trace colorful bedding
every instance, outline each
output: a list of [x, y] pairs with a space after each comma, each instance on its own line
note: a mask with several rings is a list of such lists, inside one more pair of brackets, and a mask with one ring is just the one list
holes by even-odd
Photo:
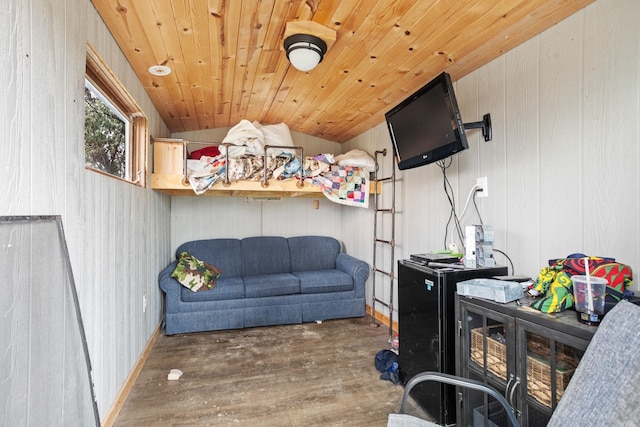
[[[333, 156], [329, 154], [322, 154], [314, 157], [306, 157], [303, 165], [305, 181], [320, 187], [325, 197], [334, 202], [344, 205], [368, 208], [369, 202], [369, 172], [364, 167], [346, 166], [340, 166], [333, 164]], [[216, 183], [225, 180], [227, 176], [227, 157], [221, 154], [214, 157], [201, 157], [198, 165], [193, 169], [189, 169], [188, 176], [189, 182], [195, 193], [199, 195], [203, 194]], [[246, 155], [228, 158], [228, 178], [230, 182], [236, 182], [240, 180], [259, 181], [264, 180], [264, 156]], [[301, 165], [299, 158], [286, 153], [278, 156], [267, 156], [267, 179], [299, 179]]]
[[332, 166], [329, 171], [314, 177], [313, 182], [321, 187], [326, 198], [336, 203], [351, 206], [368, 208], [369, 202], [369, 173], [362, 168], [350, 166]]
[[[240, 180], [257, 181], [262, 181], [266, 170], [267, 178], [286, 179], [293, 178], [299, 171], [300, 163], [298, 159], [285, 153], [279, 156], [267, 156], [267, 168], [264, 164], [265, 156], [247, 155], [228, 158], [228, 176], [229, 182], [236, 182]], [[223, 154], [215, 157], [201, 157], [197, 170], [190, 170], [188, 174], [189, 181], [195, 193], [199, 195], [203, 194], [217, 182], [227, 180], [227, 159]]]

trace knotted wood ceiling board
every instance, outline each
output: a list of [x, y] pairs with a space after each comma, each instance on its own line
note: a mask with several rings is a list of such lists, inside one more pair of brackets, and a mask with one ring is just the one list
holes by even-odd
[[[388, 0], [382, 1], [358, 0], [91, 0], [132, 66], [171, 132], [178, 132], [234, 126], [242, 119], [255, 120], [265, 124], [284, 122], [293, 130], [337, 142], [345, 142], [384, 121], [384, 113], [443, 71], [449, 72], [454, 81], [478, 68], [586, 6], [595, 0]], [[337, 39], [320, 64], [308, 73], [300, 72], [290, 65], [282, 48], [286, 22], [311, 20], [337, 31]], [[170, 66], [172, 73], [163, 77], [151, 76], [147, 68], [158, 64]]]

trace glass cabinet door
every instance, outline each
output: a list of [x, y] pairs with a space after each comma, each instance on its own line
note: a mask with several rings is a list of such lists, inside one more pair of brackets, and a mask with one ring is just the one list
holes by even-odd
[[[595, 330], [576, 321], [574, 313], [558, 313], [551, 315], [540, 313], [523, 304], [501, 304], [484, 300], [459, 297], [456, 307], [456, 318], [458, 322], [457, 375], [477, 380], [490, 385], [505, 397], [514, 410], [522, 427], [542, 427], [547, 425], [555, 408], [562, 397], [584, 353]], [[506, 414], [500, 407], [492, 408], [498, 402], [488, 402], [485, 396], [459, 388], [457, 392], [458, 425], [502, 426], [507, 425]], [[483, 421], [483, 414], [488, 415], [488, 422]]]
[[547, 425], [553, 411], [560, 400], [588, 344], [587, 341], [519, 319], [517, 323], [518, 333], [517, 359], [524, 362], [518, 364], [518, 377], [521, 379], [517, 393], [519, 397], [517, 407], [523, 420], [527, 420], [526, 425], [533, 427], [543, 427]]
[[[515, 362], [514, 362], [516, 331], [513, 317], [496, 312], [486, 310], [462, 301], [459, 307], [461, 311], [459, 319], [465, 324], [459, 325], [460, 339], [460, 365], [461, 371], [458, 375], [477, 380], [488, 384], [504, 395], [507, 389], [514, 382]], [[492, 426], [504, 426], [508, 425], [505, 413], [499, 403], [492, 401], [488, 402], [483, 393], [459, 389], [458, 412], [464, 412], [462, 420], [466, 420], [467, 424], [477, 424], [469, 420], [481, 420], [479, 425], [485, 425], [482, 421], [487, 414]]]

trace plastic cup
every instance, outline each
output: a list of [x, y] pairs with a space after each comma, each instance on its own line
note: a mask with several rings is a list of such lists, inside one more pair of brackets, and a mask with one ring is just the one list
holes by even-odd
[[606, 287], [609, 281], [601, 277], [578, 275], [570, 277], [573, 283], [573, 292], [575, 304], [575, 309], [577, 313], [577, 318], [580, 322], [591, 325], [598, 325], [604, 316]]

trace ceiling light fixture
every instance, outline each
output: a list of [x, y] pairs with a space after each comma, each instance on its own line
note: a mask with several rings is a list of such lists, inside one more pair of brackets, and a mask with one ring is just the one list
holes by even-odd
[[150, 74], [157, 76], [165, 76], [170, 74], [172, 70], [168, 67], [163, 65], [156, 65], [149, 67], [149, 69], [148, 70]]
[[315, 36], [308, 34], [295, 34], [288, 37], [284, 40], [284, 46], [287, 57], [293, 66], [297, 69], [304, 72], [312, 70], [322, 61], [327, 49], [326, 43], [321, 39]]
[[309, 71], [315, 68], [323, 59], [329, 47], [335, 42], [336, 36], [335, 30], [323, 26], [313, 21], [296, 21], [287, 23], [284, 36], [284, 48], [288, 59], [295, 68], [303, 72]]

